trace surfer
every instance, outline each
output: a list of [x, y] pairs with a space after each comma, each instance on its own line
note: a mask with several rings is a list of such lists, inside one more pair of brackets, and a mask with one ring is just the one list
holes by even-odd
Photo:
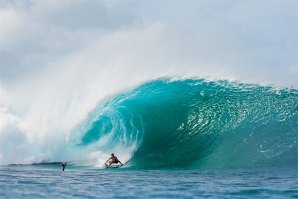
[[123, 165], [119, 159], [118, 161], [118, 159], [114, 154], [113, 152], [111, 155], [111, 157], [105, 162], [106, 166], [108, 161], [109, 163], [108, 167], [110, 167], [111, 164], [116, 163], [114, 164], [120, 163], [122, 167], [122, 165]]
[[67, 164], [68, 163], [63, 163], [61, 164], [62, 168], [62, 171], [64, 171]]

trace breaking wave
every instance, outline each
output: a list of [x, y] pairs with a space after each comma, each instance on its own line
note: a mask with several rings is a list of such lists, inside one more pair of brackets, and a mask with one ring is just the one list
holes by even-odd
[[291, 164], [297, 166], [298, 154], [297, 150], [298, 132], [298, 94], [296, 89], [278, 89], [268, 86], [262, 86], [251, 84], [233, 83], [226, 81], [208, 81], [204, 79], [193, 79], [175, 80], [167, 78], [163, 78], [145, 83], [134, 89], [118, 95], [113, 98], [101, 103], [73, 132], [72, 144], [78, 148], [84, 149], [88, 148], [92, 151], [99, 151], [106, 153], [113, 151], [120, 155], [129, 154], [127, 165], [133, 168], [149, 169], [160, 168], [213, 168], [234, 167], [252, 165], [262, 165]]

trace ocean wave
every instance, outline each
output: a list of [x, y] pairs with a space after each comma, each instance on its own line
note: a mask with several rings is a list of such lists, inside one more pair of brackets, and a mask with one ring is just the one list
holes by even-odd
[[82, 148], [89, 148], [106, 152], [117, 149], [120, 154], [129, 153], [128, 166], [135, 168], [169, 168], [234, 167], [247, 165], [272, 164], [297, 164], [298, 118], [298, 94], [296, 89], [278, 89], [268, 86], [262, 86], [251, 84], [233, 83], [221, 80], [217, 81], [208, 81], [204, 79], [177, 79], [163, 78], [145, 83], [130, 91], [118, 95], [100, 104], [80, 126], [74, 134], [73, 144]]

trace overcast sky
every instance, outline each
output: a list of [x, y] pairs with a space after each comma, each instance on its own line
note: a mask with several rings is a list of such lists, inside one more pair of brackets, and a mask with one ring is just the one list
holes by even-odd
[[271, 83], [282, 86], [293, 86], [298, 87], [298, 0], [261, 0], [226, 1], [222, 0], [200, 1], [106, 1], [84, 0], [54, 0], [50, 1], [42, 0], [0, 0], [0, 80], [4, 86], [13, 82], [36, 75], [56, 67], [65, 67], [61, 63], [72, 58], [81, 56], [80, 63], [86, 67], [93, 65], [94, 70], [101, 72], [108, 65], [116, 64], [115, 70], [126, 70], [132, 73], [147, 73], [159, 75], [173, 75], [209, 76], [216, 78], [227, 78], [258, 83]]

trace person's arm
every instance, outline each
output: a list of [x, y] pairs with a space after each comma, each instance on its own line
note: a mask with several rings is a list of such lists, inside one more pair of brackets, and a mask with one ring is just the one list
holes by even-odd
[[104, 163], [106, 164], [111, 158], [110, 158]]

